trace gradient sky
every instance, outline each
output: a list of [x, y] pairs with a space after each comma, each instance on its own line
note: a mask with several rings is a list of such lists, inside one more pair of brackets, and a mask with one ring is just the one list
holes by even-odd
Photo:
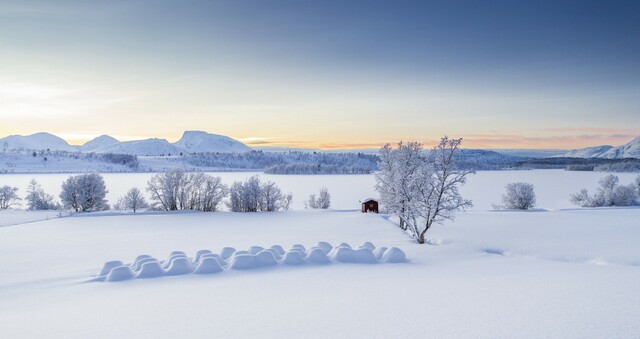
[[465, 139], [465, 147], [502, 148], [573, 148], [603, 144], [621, 145], [640, 133], [640, 1], [415, 1], [158, 1], [0, 1], [0, 136], [48, 131], [77, 144], [104, 133], [122, 140], [161, 137], [175, 142], [184, 130], [201, 130], [230, 136], [252, 145], [345, 148], [376, 147], [385, 142], [414, 139], [429, 144], [444, 134]]

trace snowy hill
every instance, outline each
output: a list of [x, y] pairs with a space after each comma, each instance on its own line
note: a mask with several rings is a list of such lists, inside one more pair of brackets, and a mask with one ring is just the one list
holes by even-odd
[[612, 148], [606, 152], [601, 156], [604, 158], [640, 158], [640, 135], [629, 142], [623, 145], [616, 147]]
[[613, 146], [607, 145], [597, 146], [574, 150], [568, 152], [555, 157], [562, 157], [583, 158], [595, 158], [599, 157], [604, 153], [613, 148]]
[[616, 147], [606, 145], [604, 146], [587, 147], [582, 149], [574, 150], [558, 156], [559, 157], [591, 158], [621, 159], [624, 158], [640, 158], [640, 135], [626, 144]]
[[116, 139], [107, 135], [102, 135], [89, 141], [83, 145], [79, 147], [80, 151], [85, 152], [93, 152], [97, 150], [115, 145], [120, 142]]
[[126, 154], [143, 156], [144, 155], [159, 155], [178, 154], [182, 151], [176, 147], [165, 139], [151, 138], [151, 139], [128, 141], [110, 145], [110, 146], [100, 148], [93, 150], [97, 153], [109, 153]]
[[209, 152], [232, 153], [238, 153], [250, 151], [252, 149], [241, 142], [226, 136], [213, 134], [201, 131], [185, 131], [180, 140], [173, 144], [176, 147], [187, 153], [200, 153]]
[[48, 133], [43, 132], [25, 136], [19, 135], [11, 135], [0, 139], [0, 150], [45, 150], [76, 151], [77, 149], [70, 145], [63, 139]]

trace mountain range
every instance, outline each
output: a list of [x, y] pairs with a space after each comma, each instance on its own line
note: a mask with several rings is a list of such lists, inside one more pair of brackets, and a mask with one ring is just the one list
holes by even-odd
[[629, 142], [623, 145], [615, 147], [614, 146], [606, 145], [584, 148], [570, 151], [560, 155], [556, 155], [555, 157], [591, 158], [617, 159], [628, 158], [640, 158], [640, 135]]
[[237, 153], [251, 151], [250, 147], [239, 141], [226, 136], [199, 131], [185, 131], [180, 140], [174, 143], [170, 143], [165, 139], [152, 138], [143, 140], [126, 141], [122, 142], [108, 135], [101, 135], [80, 146], [69, 145], [65, 140], [52, 134], [43, 132], [25, 136], [15, 135], [0, 138], [0, 150], [42, 150], [73, 151], [101, 153], [113, 153], [139, 155], [161, 155], [185, 153], [202, 153], [206, 152]]

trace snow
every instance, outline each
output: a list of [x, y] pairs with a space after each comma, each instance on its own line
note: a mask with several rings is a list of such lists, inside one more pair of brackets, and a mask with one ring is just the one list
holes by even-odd
[[[572, 208], [577, 207], [569, 202], [569, 195], [585, 188], [592, 192], [597, 189], [599, 180], [609, 174], [604, 172], [578, 172], [559, 170], [540, 170], [522, 171], [481, 171], [468, 177], [468, 183], [460, 189], [464, 197], [473, 200], [474, 204], [473, 210], [493, 210], [492, 204], [499, 203], [508, 183], [517, 182], [527, 182], [534, 185], [537, 198], [537, 208], [546, 209]], [[211, 175], [220, 176], [224, 184], [230, 185], [235, 181], [242, 181], [253, 175], [259, 175], [262, 181], [273, 181], [286, 193], [293, 193], [292, 209], [301, 210], [305, 208], [304, 201], [311, 194], [316, 194], [320, 187], [327, 187], [331, 195], [331, 209], [360, 209], [362, 196], [377, 196], [374, 188], [375, 180], [373, 175], [314, 175], [310, 176], [290, 175], [271, 175], [253, 172], [212, 172]], [[57, 199], [63, 182], [70, 174], [12, 174], [8, 175], [0, 175], [0, 186], [7, 185], [19, 187], [18, 195], [24, 198], [30, 180], [35, 178], [47, 193], [54, 195]], [[149, 198], [145, 191], [146, 183], [154, 173], [105, 173], [103, 176], [108, 190], [107, 199], [111, 205], [133, 187], [137, 187]], [[622, 185], [627, 185], [637, 177], [639, 173], [616, 173]], [[562, 184], [551, 184], [555, 182]]]
[[99, 153], [106, 153], [127, 154], [143, 156], [152, 156], [172, 154], [179, 154], [180, 150], [165, 139], [151, 138], [150, 139], [129, 141], [118, 143], [95, 149], [94, 152]]
[[[593, 189], [602, 173], [551, 171], [517, 171], [509, 172], [482, 172], [472, 178], [462, 193], [475, 201], [476, 208], [458, 214], [455, 222], [435, 226], [427, 233], [429, 245], [416, 245], [395, 224], [394, 218], [383, 214], [365, 214], [350, 208], [364, 195], [371, 195], [372, 176], [335, 176], [280, 177], [290, 187], [328, 186], [341, 210], [264, 213], [98, 213], [46, 219], [34, 211], [31, 219], [13, 211], [0, 211], [0, 231], [0, 313], [3, 337], [92, 338], [135, 337], [146, 338], [185, 337], [196, 338], [227, 337], [308, 338], [344, 337], [353, 338], [450, 338], [471, 337], [502, 338], [525, 337], [550, 338], [633, 338], [640, 332], [640, 294], [636, 293], [640, 280], [640, 208], [575, 209], [568, 202], [568, 194], [582, 187]], [[506, 182], [535, 182], [541, 209], [532, 212], [492, 211], [490, 205], [498, 200]], [[335, 256], [331, 244], [347, 253], [371, 253], [380, 264], [331, 263], [319, 266], [311, 260], [325, 251]], [[139, 279], [142, 271], [159, 274], [156, 258], [169, 258], [163, 262], [194, 269], [190, 274]], [[265, 253], [302, 258], [302, 265], [259, 266], [256, 257]], [[232, 265], [238, 257], [247, 257], [249, 269], [232, 269], [218, 262], [218, 255]], [[108, 184], [130, 186], [132, 177], [105, 178]], [[188, 325], [175, 325], [180, 311], [189, 317]], [[405, 253], [406, 263], [392, 264], [398, 254], [394, 247]], [[90, 282], [97, 274], [105, 280], [124, 279], [117, 282]], [[110, 273], [102, 275], [106, 261], [120, 260], [108, 266]], [[621, 183], [628, 183], [637, 175], [621, 176]], [[254, 246], [266, 249], [253, 255], [248, 251]], [[143, 262], [138, 272], [133, 264]]]
[[623, 159], [621, 158], [635, 158], [640, 159], [640, 136], [637, 137], [625, 144], [615, 147], [607, 145], [591, 147], [569, 151], [569, 152], [559, 155], [565, 157], [592, 158]]
[[43, 132], [25, 136], [19, 135], [11, 135], [0, 139], [0, 149], [3, 150], [47, 150], [45, 149], [63, 151], [77, 151], [74, 147], [69, 145], [65, 140], [49, 133]]
[[119, 142], [118, 140], [110, 136], [106, 135], [101, 135], [87, 142], [78, 148], [82, 152], [94, 152], [102, 148], [106, 148], [118, 144]]
[[208, 133], [201, 131], [185, 131], [181, 139], [173, 144], [179, 149], [188, 153], [212, 152], [237, 153], [251, 151], [251, 148], [241, 142], [226, 136]]

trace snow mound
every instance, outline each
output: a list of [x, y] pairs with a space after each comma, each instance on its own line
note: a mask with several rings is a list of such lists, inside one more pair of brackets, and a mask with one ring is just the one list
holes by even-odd
[[106, 279], [107, 282], [113, 282], [126, 280], [131, 279], [135, 276], [134, 275], [129, 266], [118, 266], [111, 269], [111, 270], [107, 276]]
[[278, 261], [272, 252], [268, 250], [263, 250], [255, 255], [255, 258], [259, 266], [263, 267], [274, 266], [278, 265]]
[[378, 261], [379, 261], [383, 258], [382, 257], [387, 249], [387, 247], [380, 247], [373, 250], [373, 253]]
[[221, 257], [226, 260], [228, 259], [235, 253], [236, 249], [232, 247], [225, 247], [221, 250], [220, 255]]
[[323, 249], [319, 247], [313, 247], [315, 248], [311, 248], [306, 258], [307, 261], [311, 263], [318, 264], [330, 264], [331, 262], [327, 255]]
[[286, 253], [283, 260], [283, 264], [290, 265], [301, 265], [305, 263], [305, 261], [301, 252], [302, 251], [296, 250], [291, 250]]
[[221, 266], [223, 266], [227, 265], [227, 263], [220, 255], [213, 253], [206, 253], [208, 254], [203, 254], [200, 258], [200, 260], [197, 260], [196, 263], [197, 264], [202, 260], [206, 258], [212, 258], [218, 261]]
[[325, 252], [323, 253], [328, 254], [333, 248], [333, 247], [330, 243], [322, 241], [321, 241], [316, 244], [316, 247], [320, 248]]
[[194, 260], [195, 262], [199, 262], [202, 256], [206, 254], [211, 254], [213, 253], [209, 250], [200, 250], [196, 252], [196, 255]]
[[378, 261], [373, 253], [370, 249], [366, 248], [360, 248], [354, 251], [355, 257], [355, 263], [362, 263], [371, 264], [378, 263]]
[[210, 274], [222, 272], [224, 270], [219, 261], [214, 257], [207, 256], [202, 258], [193, 272], [193, 273], [198, 274]]
[[151, 278], [160, 277], [166, 274], [165, 273], [165, 272], [157, 261], [149, 261], [151, 262], [146, 262], [142, 264], [141, 268], [136, 277], [137, 278]]
[[254, 255], [264, 250], [264, 248], [260, 246], [252, 246], [249, 248], [249, 252]]
[[175, 259], [171, 261], [170, 265], [166, 272], [166, 275], [180, 275], [192, 273], [194, 271], [194, 267], [189, 259], [184, 257], [175, 257]]
[[145, 263], [153, 262], [157, 262], [158, 261], [154, 258], [150, 257], [148, 258], [143, 258], [135, 262], [132, 267], [133, 271], [139, 271]]
[[98, 275], [99, 277], [106, 276], [114, 267], [123, 266], [124, 266], [123, 262], [121, 261], [109, 261], [107, 262], [106, 262], [101, 270]]
[[365, 241], [358, 247], [361, 248], [367, 248], [372, 251], [376, 248], [375, 247], [371, 242]]
[[282, 246], [278, 245], [274, 245], [270, 247], [270, 248], [275, 251], [281, 256], [283, 256], [285, 253], [285, 251]]
[[131, 264], [125, 264], [121, 261], [106, 261], [98, 275], [88, 281], [120, 281], [134, 278], [139, 279], [192, 274], [211, 274], [223, 272], [229, 270], [246, 270], [283, 265], [297, 266], [306, 264], [327, 265], [333, 262], [356, 264], [393, 263], [403, 263], [407, 261], [405, 253], [397, 247], [376, 247], [370, 242], [363, 242], [357, 249], [353, 249], [348, 243], [342, 243], [334, 248], [328, 242], [319, 242], [307, 250], [303, 244], [295, 244], [291, 246], [290, 250], [285, 252], [281, 245], [274, 245], [269, 248], [264, 248], [260, 246], [252, 246], [247, 250], [240, 250], [230, 247], [223, 248], [219, 254], [206, 250], [197, 251], [192, 261], [184, 251], [172, 251], [166, 261], [159, 261], [153, 257], [145, 254], [137, 256]]
[[242, 270], [253, 269], [259, 267], [258, 261], [257, 261], [255, 256], [248, 253], [246, 254], [233, 255], [230, 265], [230, 268], [236, 270]]
[[398, 248], [396, 247], [391, 247], [385, 251], [383, 257], [382, 255], [381, 261], [385, 263], [402, 263], [406, 262], [406, 256], [404, 252]]

